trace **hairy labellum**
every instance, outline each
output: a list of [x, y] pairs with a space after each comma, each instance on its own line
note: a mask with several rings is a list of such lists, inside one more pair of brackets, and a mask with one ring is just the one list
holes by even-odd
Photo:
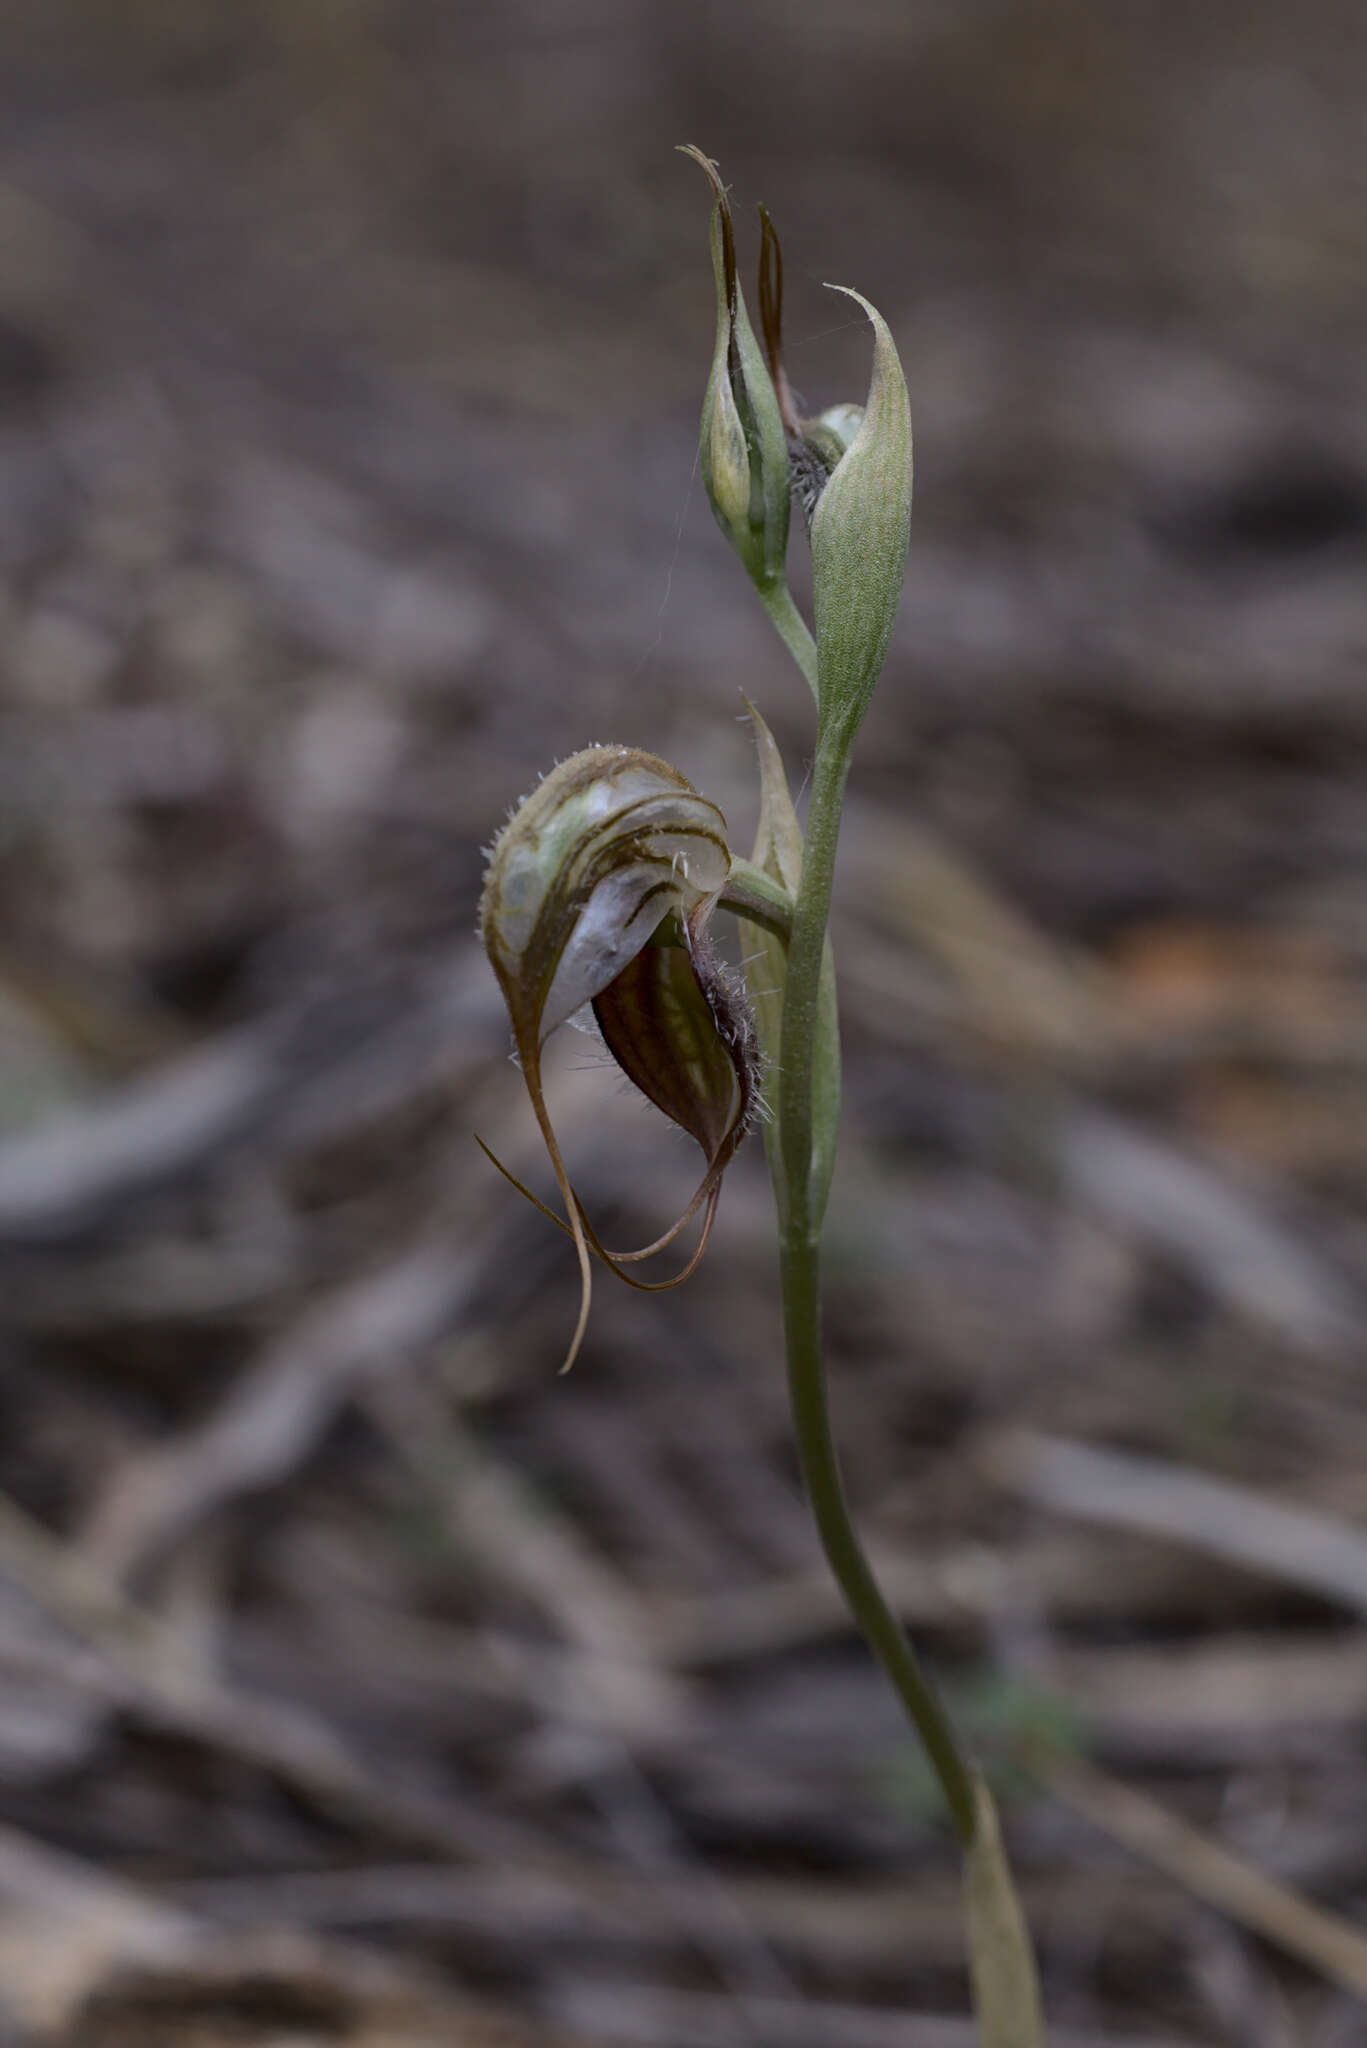
[[594, 1002], [594, 1013], [607, 1048], [627, 1076], [662, 1112], [694, 1138], [704, 1152], [710, 1173], [719, 1175], [749, 1128], [755, 1108], [759, 1060], [754, 1028], [748, 1005], [717, 960], [706, 934], [691, 921], [671, 924], [634, 958]]

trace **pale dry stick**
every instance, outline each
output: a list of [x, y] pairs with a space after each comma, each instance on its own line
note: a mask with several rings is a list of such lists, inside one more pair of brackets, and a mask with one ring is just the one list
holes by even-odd
[[[420, 1800], [375, 1780], [313, 1717], [202, 1680], [178, 1679], [187, 1662], [162, 1626], [89, 1580], [84, 1565], [12, 1508], [5, 1517], [4, 1534], [23, 1533], [20, 1575], [36, 1597], [98, 1648], [108, 1669], [108, 1681], [62, 1668], [106, 1700], [273, 1773], [312, 1801], [385, 1839], [436, 1850], [459, 1865], [280, 1879], [213, 1882], [176, 1887], [174, 1895], [198, 1909], [275, 1923], [283, 1906], [292, 1914], [344, 1925], [349, 1918], [443, 1919], [497, 1930], [532, 1909], [555, 1925], [568, 1912], [672, 1933], [697, 1918], [717, 1941], [734, 1937], [737, 1904], [747, 1926], [767, 1940], [828, 1952], [840, 1961], [922, 1954], [944, 1965], [961, 1954], [960, 1899], [945, 1886], [909, 1905], [902, 1883], [853, 1888], [743, 1880], [732, 1887], [735, 1901], [720, 1901], [688, 1876], [654, 1878], [648, 1887], [588, 1858], [560, 1855], [499, 1825], [496, 1841], [427, 1797]], [[1042, 1915], [1076, 1925], [1098, 1910], [1109, 1921], [1123, 1887], [1089, 1880], [1052, 1904], [1049, 1884], [1035, 1888]], [[1139, 1893], [1120, 1915], [1128, 1928], [1142, 1925], [1147, 1894]], [[17, 1553], [5, 1544], [5, 1564], [14, 1570]]]
[[[224, 1925], [249, 1927], [282, 1922], [344, 1931], [350, 1927], [441, 1928], [525, 1951], [526, 1942], [592, 1941], [639, 1954], [677, 1948], [685, 1912], [691, 1910], [720, 1932], [729, 1922], [713, 1893], [699, 1890], [692, 1872], [678, 1872], [645, 1886], [638, 1874], [575, 1854], [546, 1852], [539, 1860], [480, 1867], [407, 1863], [183, 1881], [167, 1888], [167, 1897]], [[962, 1899], [956, 1884], [924, 1871], [913, 1888], [904, 1879], [736, 1876], [730, 1884], [752, 1924], [783, 1953], [802, 1957], [836, 1976], [887, 1975], [913, 1967], [947, 1973], [963, 1964]], [[1038, 1875], [1028, 1889], [1032, 1915], [1135, 1965], [1148, 1964], [1167, 1950], [1184, 1905], [1164, 1882], [1139, 1869], [1087, 1867]]]
[[265, 1346], [204, 1421], [124, 1461], [87, 1515], [82, 1539], [105, 1578], [129, 1583], [154, 1564], [169, 1545], [239, 1498], [276, 1488], [311, 1456], [325, 1433], [362, 1389], [403, 1375], [461, 1320], [488, 1267], [498, 1239], [497, 1217], [473, 1229], [459, 1209], [415, 1245], [307, 1307], [294, 1323]]
[[[1163, 1040], [1150, 1025], [1138, 1030], [1126, 1014], [1117, 985], [1103, 970], [1052, 940], [964, 859], [930, 832], [875, 806], [854, 804], [847, 834], [858, 884], [857, 901], [945, 970], [952, 987], [956, 1027], [969, 1032], [984, 1054], [1011, 1057], [1024, 1077], [1084, 1078], [1163, 1054]], [[1187, 1151], [1120, 1118], [1064, 1101], [1036, 1104], [1038, 1141], [1067, 1186], [1086, 1206], [1197, 1270], [1222, 1298], [1284, 1338], [1316, 1354], [1340, 1349], [1364, 1321], [1364, 1304], [1348, 1282], [1296, 1229], [1275, 1217], [1273, 1188], [1233, 1163]], [[878, 999], [865, 1005], [872, 1027], [904, 1036], [919, 1005], [899, 999], [913, 988], [909, 964], [869, 944], [850, 950], [843, 978]]]
[[177, 1333], [217, 1321], [244, 1319], [274, 1307], [298, 1279], [298, 1240], [290, 1224], [264, 1189], [266, 1200], [243, 1205], [245, 1226], [209, 1244], [157, 1233], [71, 1257], [26, 1261], [9, 1276], [7, 1317], [12, 1327], [38, 1339], [71, 1340], [93, 1332], [106, 1340], [111, 1330], [176, 1326]]
[[[1039, 1535], [1012, 1545], [1009, 1559], [993, 1546], [957, 1544], [913, 1556], [898, 1553], [885, 1543], [870, 1546], [891, 1604], [909, 1625], [955, 1628], [990, 1621], [1014, 1603], [1016, 1584], [1030, 1585], [1037, 1601], [1058, 1620], [1208, 1616], [1213, 1584], [1227, 1597], [1229, 1588], [1217, 1566], [1194, 1570], [1164, 1556], [1082, 1552], [1075, 1542]], [[791, 1650], [840, 1632], [849, 1623], [844, 1601], [826, 1574], [804, 1570], [714, 1594], [657, 1596], [650, 1611], [659, 1656], [682, 1668], [742, 1663]]]
[[1066, 1060], [1078, 1006], [1063, 1010], [1050, 1039], [1041, 1034], [1034, 1014], [1009, 1006], [988, 1026], [973, 1012], [974, 993], [938, 1006], [929, 1018], [917, 969], [901, 949], [866, 938], [847, 950], [841, 981], [856, 994], [865, 1028], [899, 1047], [944, 1043], [948, 1031], [971, 1034], [982, 1053], [1010, 1054], [1020, 1082], [1035, 1084], [1027, 1101], [1032, 1149], [1076, 1204], [1118, 1231], [1179, 1262], [1236, 1312], [1311, 1356], [1338, 1356], [1367, 1322], [1367, 1310], [1359, 1291], [1309, 1240], [1308, 1228], [1277, 1216], [1276, 1193], [1263, 1175], [1247, 1172], [1212, 1152], [1195, 1152], [1117, 1115], [1076, 1102], [1063, 1085], [1064, 1072], [1102, 1055], [1085, 1035]]
[[[178, 1536], [227, 1501], [278, 1482], [306, 1456], [347, 1399], [434, 1340], [457, 1316], [481, 1262], [477, 1248], [454, 1262], [444, 1245], [425, 1245], [321, 1305], [266, 1353], [202, 1428], [138, 1461], [97, 1511], [86, 1536], [86, 1554], [120, 1577], [131, 1577]], [[485, 1459], [471, 1456], [462, 1469], [474, 1498], [461, 1503], [485, 1539], [497, 1529], [499, 1563], [567, 1625], [569, 1640], [606, 1656], [594, 1687], [600, 1726], [678, 1720], [677, 1684], [640, 1657], [650, 1632], [627, 1595], [576, 1546], [537, 1526]], [[351, 1813], [383, 1802], [411, 1840], [436, 1840], [447, 1851], [472, 1847], [462, 1827], [453, 1835], [434, 1810], [428, 1827], [423, 1806], [367, 1786], [361, 1766], [350, 1764], [325, 1730], [233, 1698], [228, 1717], [256, 1757]], [[220, 1689], [203, 1680], [187, 1695], [183, 1671], [177, 1680], [177, 1711], [191, 1710], [196, 1732], [221, 1735]], [[121, 1632], [138, 1611], [107, 1592], [108, 1580], [88, 1567], [89, 1594], [117, 1615]], [[378, 1388], [371, 1386], [371, 1406], [383, 1410]]]
[[23, 1247], [65, 1244], [119, 1218], [130, 1201], [212, 1168], [247, 1138], [273, 1153], [333, 1138], [411, 1095], [413, 1087], [476, 1068], [495, 1051], [494, 1010], [486, 986], [465, 949], [412, 983], [382, 976], [297, 1002], [109, 1088], [90, 1104], [61, 1113], [37, 1129], [0, 1141], [0, 1244]]
[[131, 1603], [80, 1549], [66, 1544], [6, 1496], [0, 1495], [0, 1572], [14, 1582], [38, 1606], [80, 1640], [120, 1656], [135, 1658], [152, 1681], [165, 1672], [169, 1681], [178, 1666], [174, 1644], [157, 1618]]
[[1022, 1431], [985, 1439], [978, 1456], [982, 1469], [999, 1484], [1043, 1508], [1183, 1545], [1302, 1590], [1367, 1616], [1367, 1534], [1313, 1510], [1277, 1502], [1254, 1490], [1179, 1467], [1167, 1461]]
[[[540, 1700], [542, 1715], [563, 1714], [592, 1736], [599, 1759], [622, 1790], [614, 1801], [603, 1800], [611, 1828], [651, 1890], [673, 1878], [687, 1847], [638, 1762], [639, 1729], [648, 1723], [656, 1741], [683, 1727], [689, 1710], [681, 1678], [654, 1663], [649, 1616], [632, 1588], [589, 1546], [575, 1524], [542, 1499], [533, 1503], [525, 1486], [449, 1414], [438, 1419], [417, 1414], [402, 1388], [374, 1392], [370, 1404], [399, 1454], [430, 1483], [435, 1476], [418, 1448], [439, 1440], [446, 1465], [447, 1514], [458, 1540], [476, 1546], [486, 1567], [541, 1609], [570, 1645], [587, 1654], [561, 1667], [566, 1689]], [[689, 1858], [693, 1889], [674, 1890], [681, 1928], [718, 1971], [745, 2012], [758, 1991], [792, 1993], [791, 1979], [727, 1886]]]
[[857, 799], [849, 803], [841, 851], [851, 871], [851, 900], [864, 921], [883, 924], [936, 961], [955, 985], [961, 1022], [983, 1043], [1036, 1059], [1055, 1069], [1094, 1071], [1111, 1063], [1121, 1050], [1123, 1021], [1104, 972], [1049, 938], [961, 854], [949, 847], [930, 829], [887, 808]]
[[96, 1572], [88, 1556], [73, 1551], [10, 1501], [0, 1498], [0, 1571], [14, 1578], [40, 1607], [100, 1654], [108, 1678], [91, 1689], [154, 1726], [169, 1728], [276, 1776], [321, 1809], [384, 1839], [418, 1845], [458, 1859], [526, 1853], [528, 1845], [516, 1828], [482, 1819], [431, 1794], [418, 1795], [385, 1782], [326, 1724], [300, 1707], [250, 1694], [203, 1672], [195, 1645], [185, 1645], [163, 1621], [119, 1594]]
[[1075, 1760], [1035, 1759], [1032, 1765], [1044, 1786], [1103, 1832], [1175, 1879], [1184, 1887], [1367, 2003], [1367, 1934], [1353, 1924], [1313, 1904], [1216, 1843], [1156, 1801]]
[[1129, 1644], [1104, 1648], [1057, 1648], [1049, 1655], [1048, 1680], [1106, 1740], [1154, 1755], [1238, 1756], [1292, 1730], [1356, 1730], [1367, 1713], [1367, 1641], [1359, 1631], [1308, 1641], [1304, 1633], [1260, 1635], [1250, 1631], [1159, 1648]]
[[428, 1497], [437, 1500], [454, 1545], [477, 1556], [483, 1572], [540, 1610], [563, 1641], [589, 1666], [597, 1659], [594, 1705], [599, 1716], [624, 1733], [645, 1723], [661, 1733], [684, 1726], [689, 1714], [683, 1682], [655, 1662], [650, 1615], [628, 1581], [586, 1537], [574, 1521], [538, 1496], [448, 1409], [438, 1414], [417, 1388], [392, 1384], [370, 1388], [364, 1398], [366, 1411]]
[[203, 1424], [127, 1462], [87, 1520], [82, 1543], [102, 1572], [115, 1582], [129, 1582], [173, 1542], [233, 1499], [277, 1485], [303, 1462], [362, 1382], [402, 1367], [458, 1321], [482, 1270], [479, 1246], [455, 1255], [444, 1238], [421, 1244], [305, 1312], [297, 1324], [267, 1348]]
[[[1222, 2030], [1222, 2038], [1254, 2048], [1307, 2048], [1306, 2036], [1292, 2015], [1289, 1997], [1270, 1962], [1247, 1932], [1224, 1916], [1211, 1913], [1200, 1916], [1191, 1931], [1189, 1975], [1214, 2023]], [[1315, 2038], [1315, 2048], [1324, 2048], [1323, 2040]]]
[[1364, 1328], [1363, 1299], [1332, 1262], [1274, 1215], [1274, 1193], [1262, 1176], [1242, 1172], [1142, 1131], [1115, 1114], [1073, 1106], [1053, 1120], [1049, 1146], [1056, 1168], [1079, 1203], [1200, 1274], [1220, 1298], [1283, 1340], [1314, 1355], [1340, 1355]]
[[172, 1970], [183, 1965], [192, 1950], [198, 1929], [190, 1914], [141, 1892], [135, 1886], [52, 1850], [14, 1828], [0, 1828], [0, 2011], [24, 2026], [26, 2037], [46, 2039], [63, 2030], [97, 1989], [116, 1973], [139, 1967]]
[[1240, 974], [1237, 954], [1224, 984], [1211, 981], [1206, 1003], [1135, 1002], [1131, 979], [1046, 932], [963, 853], [921, 821], [911, 822], [885, 804], [855, 799], [847, 821], [848, 864], [857, 880], [857, 905], [872, 923], [892, 929], [943, 969], [956, 989], [959, 1021], [986, 1047], [1028, 1054], [1075, 1075], [1137, 1071], [1251, 1046], [1278, 1065], [1336, 1072], [1360, 1070], [1367, 1045], [1367, 1010], [1331, 971], [1295, 984], [1296, 1001], [1290, 1004], [1280, 965], [1287, 953], [1285, 934], [1271, 933], [1272, 963]]
[[[466, 1628], [418, 1618], [397, 1608], [382, 1594], [338, 1599], [314, 1582], [304, 1592], [320, 1598], [326, 1607], [327, 1647], [311, 1646], [309, 1663], [321, 1673], [330, 1663], [340, 1676], [364, 1657], [388, 1681], [428, 1699], [451, 1698], [522, 1710], [530, 1719], [542, 1715], [551, 1699], [565, 1727], [598, 1730], [610, 1711], [620, 1732], [642, 1755], [664, 1753], [679, 1734], [673, 1692], [642, 1688], [636, 1663], [622, 1670], [610, 1654], [533, 1641], [512, 1628], [481, 1626]], [[254, 1642], [253, 1671], [272, 1668], [276, 1657], [292, 1662], [289, 1645]], [[46, 1656], [17, 1657], [0, 1639], [0, 1655], [11, 1663], [33, 1663], [40, 1673], [54, 1661]], [[605, 1690], [612, 1705], [593, 1701], [585, 1681], [591, 1672], [595, 1682], [606, 1674]]]
[[17, 1245], [62, 1243], [103, 1220], [116, 1206], [175, 1180], [259, 1128], [286, 1086], [288, 1027], [277, 1022], [245, 1028], [163, 1065], [152, 1074], [114, 1089], [92, 1107], [68, 1112], [37, 1129], [0, 1143], [0, 1242]]
[[[1367, 1612], [1367, 1539], [1318, 1515], [1281, 1506], [1245, 1489], [1183, 1471], [1165, 1463], [1019, 1432], [990, 1446], [984, 1462], [994, 1477], [1041, 1505], [1189, 1544]], [[1247, 1926], [1307, 1962], [1346, 1989], [1367, 2000], [1367, 1934], [1304, 1899], [1216, 1844], [1156, 1802], [1076, 1762], [1045, 1757], [1035, 1765], [1048, 1787], [1114, 1837]]]
[[244, 1990], [257, 2002], [278, 1988], [283, 2009], [320, 1996], [332, 2016], [341, 2005], [368, 2040], [401, 2041], [410, 2048], [555, 2048], [545, 2035], [484, 2007], [451, 2002], [445, 1990], [415, 1968], [327, 1938], [285, 1930], [277, 1919], [248, 1933], [222, 1930], [183, 1902], [173, 1905], [148, 1889], [56, 1850], [12, 1828], [0, 1828], [0, 2013], [23, 2027], [25, 2041], [69, 2041], [91, 2001], [100, 1999], [104, 2022], [116, 2026], [125, 1990], [135, 2026], [146, 1990], [165, 1986], [180, 2001], [196, 2000], [240, 2015]]

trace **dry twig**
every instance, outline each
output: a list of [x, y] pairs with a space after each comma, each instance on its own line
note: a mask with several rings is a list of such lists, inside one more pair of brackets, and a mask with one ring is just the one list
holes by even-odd
[[1187, 1546], [1367, 1615], [1367, 1535], [1321, 1513], [1272, 1501], [1256, 1491], [1177, 1467], [1168, 1461], [1022, 1432], [988, 1440], [981, 1454], [982, 1466], [998, 1482], [1042, 1507]]

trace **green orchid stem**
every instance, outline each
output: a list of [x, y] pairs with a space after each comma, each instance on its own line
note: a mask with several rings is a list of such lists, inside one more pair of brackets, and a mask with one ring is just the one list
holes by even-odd
[[939, 1699], [906, 1634], [879, 1587], [851, 1520], [830, 1423], [822, 1345], [819, 1252], [821, 1218], [814, 1195], [812, 1166], [818, 1083], [815, 1056], [820, 976], [850, 745], [826, 733], [818, 747], [809, 807], [801, 881], [793, 916], [782, 1019], [777, 1152], [783, 1184], [779, 1190], [781, 1278], [790, 1402], [803, 1479], [825, 1554], [851, 1614], [900, 1697], [941, 1784], [960, 1841], [967, 1847], [974, 1839], [977, 1807], [973, 1779]]
[[780, 577], [771, 583], [756, 582], [755, 587], [770, 619], [806, 680], [814, 701], [818, 701], [816, 643], [792, 596], [785, 578]]

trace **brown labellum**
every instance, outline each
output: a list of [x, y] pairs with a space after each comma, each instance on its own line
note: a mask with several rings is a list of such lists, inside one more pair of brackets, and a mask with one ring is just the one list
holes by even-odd
[[592, 1006], [606, 1046], [625, 1074], [663, 1113], [697, 1141], [707, 1161], [707, 1173], [686, 1216], [704, 1200], [709, 1201], [708, 1229], [721, 1174], [750, 1126], [760, 1091], [759, 1053], [749, 1008], [720, 965], [697, 919], [671, 920], [597, 998]]

